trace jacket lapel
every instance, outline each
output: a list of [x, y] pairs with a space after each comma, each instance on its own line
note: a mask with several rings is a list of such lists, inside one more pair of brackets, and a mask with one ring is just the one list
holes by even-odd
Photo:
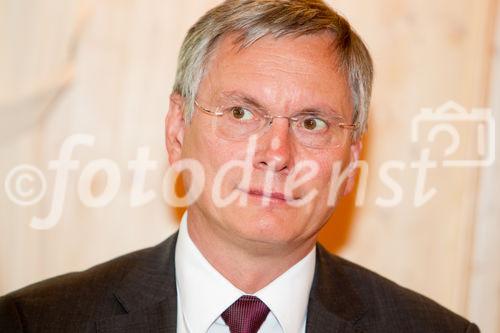
[[175, 278], [175, 246], [177, 238], [177, 232], [158, 246], [148, 249], [145, 253], [139, 252], [136, 259], [136, 263], [125, 276], [119, 287], [114, 293], [117, 300], [121, 305], [126, 313], [102, 320], [96, 323], [97, 332], [105, 333], [116, 332], [156, 332], [175, 333], [177, 321], [177, 296]]
[[359, 332], [363, 330], [355, 325], [363, 316], [366, 311], [347, 274], [342, 268], [342, 264], [338, 258], [328, 253], [322, 246], [318, 244], [317, 249], [316, 265], [314, 278], [309, 299], [306, 329], [307, 333], [338, 332], [350, 333]]
[[[177, 232], [162, 243], [137, 256], [136, 264], [124, 278], [120, 286], [113, 294], [127, 313], [105, 319], [96, 323], [97, 332], [105, 333], [118, 332], [156, 332], [175, 333], [177, 321], [177, 297], [175, 277], [175, 246], [177, 238]], [[314, 278], [309, 299], [306, 332], [311, 333], [337, 332], [341, 333], [359, 333], [364, 331], [355, 324], [364, 316], [366, 310], [342, 266], [342, 262], [336, 257], [329, 254], [319, 243], [317, 249], [316, 265]]]
[[176, 333], [176, 312], [172, 310], [168, 300], [164, 300], [158, 304], [129, 313], [112, 317], [97, 323], [97, 332], [108, 333], [115, 332], [113, 333], [157, 332]]

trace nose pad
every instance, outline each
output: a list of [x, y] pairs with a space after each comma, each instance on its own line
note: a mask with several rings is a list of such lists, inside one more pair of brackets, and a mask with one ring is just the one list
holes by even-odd
[[[281, 143], [285, 142], [289, 140], [290, 132], [290, 121], [287, 117], [283, 117], [275, 116], [270, 122], [265, 132], [262, 136], [264, 137], [268, 135], [270, 136], [271, 149], [275, 150], [280, 149]], [[286, 130], [278, 121], [274, 121], [275, 118], [284, 119], [282, 120], [287, 121], [287, 125]], [[285, 133], [280, 133], [281, 130]]]
[[[273, 116], [269, 121], [266, 127], [265, 133], [262, 135], [264, 135], [269, 131], [273, 132], [272, 131], [274, 123], [278, 124], [275, 126], [279, 126], [279, 122], [276, 122], [275, 123], [275, 119], [282, 119], [287, 122], [287, 127], [288, 131], [290, 130], [291, 126], [291, 121], [288, 117], [282, 116]], [[288, 132], [287, 134], [289, 134]]]

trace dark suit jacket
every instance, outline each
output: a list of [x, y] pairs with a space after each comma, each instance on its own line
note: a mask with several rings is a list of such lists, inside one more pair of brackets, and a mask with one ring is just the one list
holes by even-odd
[[[177, 307], [174, 255], [177, 233], [157, 246], [126, 255], [82, 272], [67, 274], [35, 284], [0, 298], [0, 332], [155, 332], [176, 333]], [[307, 333], [332, 332], [378, 332], [382, 333], [399, 332], [478, 332], [478, 327], [428, 299], [359, 266], [328, 253], [325, 249], [318, 245], [316, 269], [308, 306]]]

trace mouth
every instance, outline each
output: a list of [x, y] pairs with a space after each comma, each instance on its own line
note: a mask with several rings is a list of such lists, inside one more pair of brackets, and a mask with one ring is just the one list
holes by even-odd
[[250, 197], [261, 200], [267, 200], [273, 202], [282, 203], [291, 202], [297, 200], [299, 199], [294, 197], [289, 195], [285, 195], [284, 193], [277, 191], [267, 192], [260, 189], [255, 188], [251, 188], [247, 190], [238, 188], [238, 190], [242, 192]]

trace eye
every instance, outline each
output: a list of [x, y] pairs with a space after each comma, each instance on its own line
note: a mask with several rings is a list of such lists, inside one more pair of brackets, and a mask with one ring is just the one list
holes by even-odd
[[232, 117], [237, 120], [241, 120], [245, 121], [254, 119], [255, 117], [253, 113], [249, 109], [242, 107], [237, 106], [239, 107], [232, 107], [229, 112]]
[[327, 122], [317, 117], [307, 117], [302, 120], [301, 125], [303, 128], [309, 131], [321, 131], [327, 128], [328, 126]]

